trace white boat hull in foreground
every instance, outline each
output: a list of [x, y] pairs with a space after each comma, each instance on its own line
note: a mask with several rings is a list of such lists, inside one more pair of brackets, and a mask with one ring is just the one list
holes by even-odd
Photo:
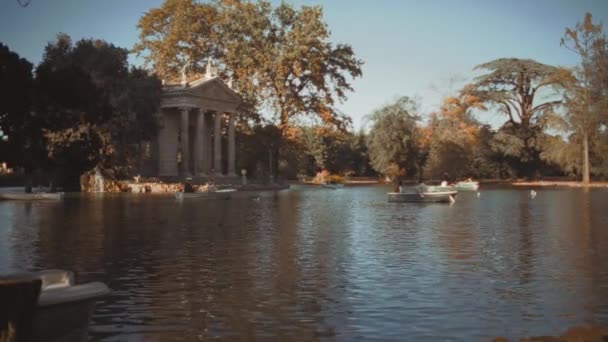
[[[27, 333], [29, 336], [28, 341], [83, 341], [87, 340], [89, 322], [97, 302], [110, 293], [110, 289], [102, 282], [93, 282], [82, 284], [75, 284], [73, 273], [69, 271], [59, 270], [47, 270], [38, 272], [0, 276], [0, 283], [9, 284], [13, 283], [17, 286], [30, 286], [29, 284], [36, 284], [40, 290], [37, 303], [32, 309], [34, 310], [33, 320]], [[0, 305], [1, 312], [4, 305]]]

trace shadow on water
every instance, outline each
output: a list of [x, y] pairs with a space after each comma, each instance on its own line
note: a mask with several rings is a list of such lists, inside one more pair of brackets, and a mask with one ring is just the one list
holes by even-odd
[[148, 340], [263, 339], [304, 340], [326, 339], [351, 340], [375, 338], [399, 340], [450, 339], [481, 340], [498, 335], [511, 337], [548, 334], [579, 323], [606, 323], [608, 319], [608, 211], [608, 190], [542, 189], [533, 200], [527, 190], [503, 188], [482, 189], [480, 198], [474, 193], [460, 193], [455, 205], [387, 203], [385, 187], [375, 186], [330, 190], [296, 185], [292, 190], [274, 193], [253, 193], [222, 201], [199, 199], [177, 201], [170, 196], [138, 195], [93, 195], [68, 198], [61, 202], [0, 202], [0, 273], [28, 269], [64, 268], [76, 271], [78, 281], [100, 280], [106, 282], [114, 292], [97, 306], [90, 334], [94, 340]]

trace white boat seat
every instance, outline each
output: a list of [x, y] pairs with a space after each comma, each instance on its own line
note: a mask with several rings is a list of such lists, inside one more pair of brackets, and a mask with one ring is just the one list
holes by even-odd
[[73, 272], [69, 271], [61, 270], [45, 270], [43, 271], [34, 272], [33, 274], [35, 277], [39, 277], [42, 281], [42, 286], [41, 290], [44, 291], [55, 288], [59, 288], [72, 286], [74, 283], [74, 276]]

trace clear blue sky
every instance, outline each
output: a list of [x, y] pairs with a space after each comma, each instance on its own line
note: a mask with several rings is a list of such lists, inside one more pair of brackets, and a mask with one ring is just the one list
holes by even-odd
[[[365, 115], [399, 95], [416, 96], [420, 98], [423, 110], [427, 112], [435, 108], [448, 89], [448, 79], [453, 76], [472, 77], [472, 68], [476, 65], [500, 57], [532, 58], [543, 63], [568, 66], [577, 63], [576, 56], [558, 45], [565, 27], [571, 27], [589, 11], [598, 19], [608, 23], [608, 0], [510, 0], [430, 0], [426, 1], [384, 0], [334, 0], [330, 1], [294, 0], [289, 2], [295, 4], [321, 4], [324, 8], [326, 21], [331, 29], [333, 41], [351, 44], [359, 58], [365, 61], [363, 77], [354, 82], [355, 90], [340, 108], [353, 117], [355, 129], [362, 126]], [[161, 4], [162, 0], [32, 0], [28, 7], [22, 9], [15, 0], [0, 0], [0, 41], [33, 63], [39, 63], [45, 45], [59, 32], [65, 32], [75, 40], [85, 37], [101, 38], [122, 47], [131, 48], [137, 39], [136, 23], [144, 12]], [[497, 123], [501, 118], [488, 114], [485, 121]]]

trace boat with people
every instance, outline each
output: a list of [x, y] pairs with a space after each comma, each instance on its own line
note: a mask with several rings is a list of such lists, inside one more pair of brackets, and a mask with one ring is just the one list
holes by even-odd
[[388, 201], [395, 203], [408, 202], [431, 203], [455, 203], [457, 192], [456, 190], [441, 191], [436, 189], [438, 187], [432, 187], [422, 184], [416, 187], [408, 189], [400, 187], [401, 191], [388, 193]]
[[466, 179], [468, 180], [458, 182], [454, 184], [450, 184], [446, 181], [442, 181], [440, 185], [427, 185], [426, 191], [434, 192], [457, 191], [477, 191], [479, 188], [479, 182], [473, 181], [470, 179]]
[[36, 272], [16, 274], [0, 277], [0, 285], [12, 286], [18, 290], [34, 284], [40, 290], [32, 293], [39, 294], [36, 304], [29, 309], [33, 311], [33, 320], [31, 324], [31, 331], [25, 332], [30, 335], [32, 341], [81, 341], [87, 339], [89, 322], [97, 302], [110, 293], [110, 289], [103, 282], [91, 282], [83, 284], [75, 284], [74, 275], [71, 271], [61, 270], [47, 270]]
[[25, 200], [29, 201], [36, 200], [61, 200], [64, 196], [63, 192], [54, 193], [42, 192], [34, 192], [30, 193], [22, 192], [0, 192], [0, 200]]
[[236, 189], [221, 189], [219, 190], [199, 192], [175, 192], [175, 198], [179, 200], [186, 199], [194, 198], [207, 199], [227, 199], [231, 198], [232, 194], [236, 192]]
[[471, 180], [473, 179], [468, 178], [467, 180], [456, 183], [456, 188], [460, 191], [477, 191], [479, 188], [479, 182]]
[[424, 187], [424, 191], [427, 192], [445, 192], [458, 191], [458, 188], [454, 185], [449, 185], [447, 181], [443, 181], [438, 185], [427, 185], [423, 183], [422, 183], [417, 187]]

